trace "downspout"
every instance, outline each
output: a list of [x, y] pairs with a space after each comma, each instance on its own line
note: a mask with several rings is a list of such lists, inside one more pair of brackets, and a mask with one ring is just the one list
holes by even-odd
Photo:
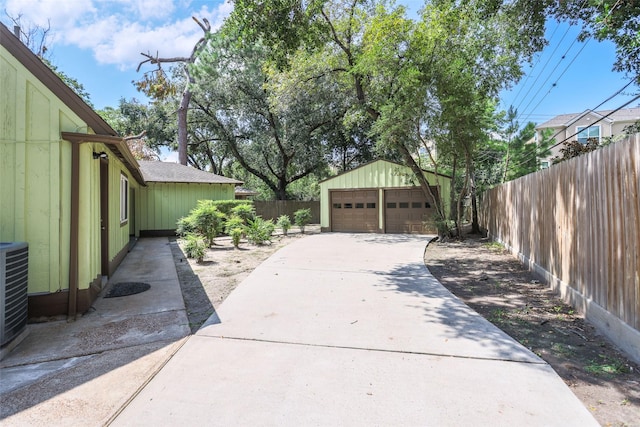
[[71, 142], [72, 151], [71, 156], [71, 210], [70, 215], [71, 221], [70, 228], [70, 249], [69, 272], [68, 318], [70, 320], [75, 320], [77, 312], [77, 294], [79, 286], [78, 281], [79, 248], [78, 244], [79, 236], [79, 195], [80, 189], [79, 178], [80, 156], [80, 142]]

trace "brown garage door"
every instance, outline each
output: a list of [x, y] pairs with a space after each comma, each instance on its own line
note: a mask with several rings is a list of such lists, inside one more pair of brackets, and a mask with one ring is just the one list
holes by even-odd
[[377, 232], [379, 228], [378, 221], [378, 190], [341, 190], [339, 191], [331, 191], [331, 227], [332, 231], [345, 232]]
[[[431, 201], [427, 200], [420, 188], [411, 188], [409, 189], [395, 189], [385, 190], [385, 229], [386, 233], [407, 233], [426, 234], [434, 231], [433, 226], [433, 218], [435, 211], [431, 205]], [[432, 187], [432, 190], [437, 197], [437, 188]], [[426, 228], [424, 222], [428, 222]]]

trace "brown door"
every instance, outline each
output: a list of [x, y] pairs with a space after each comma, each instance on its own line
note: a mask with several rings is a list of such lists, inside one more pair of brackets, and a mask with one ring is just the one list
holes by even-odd
[[378, 216], [378, 190], [373, 190], [341, 190], [331, 191], [330, 195], [331, 203], [331, 227], [332, 231], [341, 232], [379, 232]]
[[[409, 188], [405, 189], [393, 189], [385, 190], [385, 229], [386, 233], [401, 233], [424, 234], [433, 232], [433, 218], [435, 211], [423, 193], [421, 188]], [[437, 188], [432, 187], [432, 190], [437, 197]]]
[[108, 169], [109, 171], [108, 160], [102, 158], [100, 161], [100, 225], [101, 229], [100, 233], [101, 241], [101, 273], [104, 277], [109, 275], [109, 232], [108, 228], [109, 220], [109, 212]]

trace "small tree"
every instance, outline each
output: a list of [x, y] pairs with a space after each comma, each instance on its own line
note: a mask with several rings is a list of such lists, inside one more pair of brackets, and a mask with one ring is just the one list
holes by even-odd
[[181, 217], [177, 222], [176, 234], [183, 237], [196, 232], [196, 227], [194, 222], [194, 218], [191, 216]]
[[242, 236], [243, 234], [243, 230], [244, 229], [237, 227], [230, 230], [229, 234], [231, 237], [234, 248], [239, 248], [239, 244]]
[[304, 234], [305, 226], [309, 224], [312, 218], [311, 210], [308, 208], [304, 209], [300, 209], [294, 212], [294, 220], [295, 224], [299, 227], [302, 234]]
[[260, 217], [256, 217], [254, 220], [250, 220], [245, 230], [248, 241], [256, 245], [262, 245], [268, 242], [270, 243], [272, 234], [275, 228], [275, 224], [270, 220], [265, 220]]
[[211, 200], [199, 200], [196, 207], [191, 211], [189, 216], [193, 218], [193, 223], [198, 233], [205, 237], [208, 246], [214, 245], [214, 239], [220, 231], [224, 222], [224, 215], [216, 208]]
[[197, 234], [187, 234], [185, 237], [185, 253], [188, 258], [195, 258], [198, 263], [202, 263], [206, 253], [207, 247], [205, 242], [202, 236]]
[[236, 206], [231, 209], [231, 214], [242, 219], [245, 224], [250, 220], [255, 220], [256, 214], [255, 207], [251, 204], [241, 204]]
[[231, 216], [226, 220], [224, 230], [225, 234], [231, 236], [231, 232], [235, 229], [239, 229], [243, 232], [245, 227], [247, 223], [241, 218], [237, 216]]
[[288, 215], [284, 214], [286, 215], [282, 215], [277, 219], [276, 226], [282, 229], [283, 236], [287, 236], [288, 232], [288, 231], [291, 227], [291, 221]]

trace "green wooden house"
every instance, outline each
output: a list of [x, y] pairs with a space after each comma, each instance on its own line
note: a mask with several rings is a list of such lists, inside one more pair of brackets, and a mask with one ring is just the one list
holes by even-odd
[[[160, 180], [156, 178], [157, 167], [142, 168], [132, 155], [124, 140], [95, 112], [17, 38], [5, 26], [0, 24], [0, 242], [23, 241], [29, 243], [28, 288], [29, 317], [66, 314], [72, 317], [87, 310], [103, 287], [105, 277], [110, 277], [128, 252], [131, 237], [160, 230], [175, 229], [175, 220], [191, 209], [198, 198], [233, 199], [236, 181], [212, 175], [206, 183], [199, 174], [213, 175], [201, 171], [196, 174], [181, 172], [194, 182], [171, 180], [169, 171], [186, 167], [167, 166]], [[144, 172], [150, 180], [145, 181]]]
[[[436, 232], [434, 220], [436, 212], [431, 199], [425, 196], [410, 168], [400, 164], [384, 160], [377, 160], [320, 182], [320, 218], [322, 231], [345, 232], [400, 233], [428, 234]], [[432, 192], [443, 200], [448, 201], [450, 196], [451, 177], [427, 171], [423, 171]]]
[[242, 185], [241, 181], [232, 179], [173, 163], [139, 161], [141, 171], [147, 186], [140, 189], [139, 206], [140, 215], [136, 222], [136, 228], [141, 236], [175, 235], [176, 223], [178, 219], [187, 215], [192, 208], [196, 206], [198, 200], [231, 200], [235, 198], [235, 191], [236, 185]]

